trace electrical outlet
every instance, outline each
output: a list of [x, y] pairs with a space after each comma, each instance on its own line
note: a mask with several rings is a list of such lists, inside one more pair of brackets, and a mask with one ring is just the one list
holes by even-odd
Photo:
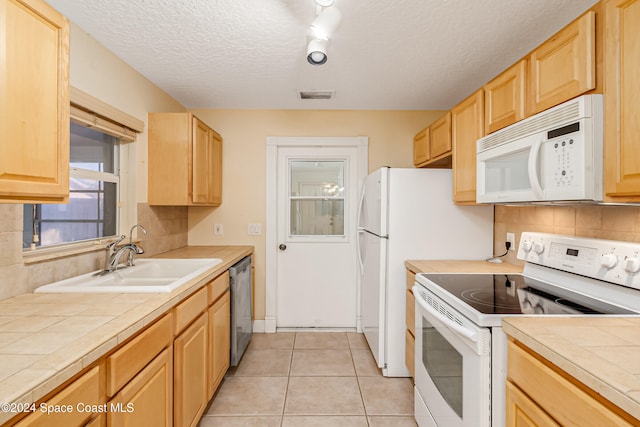
[[223, 235], [224, 231], [223, 230], [223, 225], [221, 224], [214, 224], [214, 235]]
[[510, 242], [510, 248], [509, 250], [515, 251], [515, 237], [514, 233], [508, 232], [506, 234], [506, 241], [509, 242]]

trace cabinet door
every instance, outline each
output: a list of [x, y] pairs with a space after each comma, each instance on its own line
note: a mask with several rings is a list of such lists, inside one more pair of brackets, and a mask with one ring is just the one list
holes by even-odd
[[522, 60], [485, 85], [484, 87], [485, 107], [484, 106], [485, 129], [487, 134], [505, 127], [525, 118], [525, 108], [526, 70], [527, 60]]
[[453, 148], [452, 168], [453, 172], [453, 201], [460, 204], [474, 204], [476, 200], [476, 141], [484, 135], [483, 128], [484, 119], [483, 108], [483, 90], [480, 90], [452, 109], [451, 113]]
[[419, 167], [425, 164], [429, 159], [429, 129], [427, 128], [417, 134], [414, 138], [414, 166]]
[[59, 203], [69, 200], [69, 21], [42, 0], [0, 0], [0, 76], [0, 152], [0, 201], [17, 203], [34, 202]]
[[207, 384], [207, 313], [203, 313], [197, 320], [174, 340], [174, 427], [196, 426], [208, 403]]
[[605, 165], [605, 191], [607, 196], [614, 196], [621, 202], [626, 197], [628, 201], [640, 201], [640, 80], [638, 74], [640, 67], [640, 0], [611, 0], [606, 2], [605, 81], [606, 92], [605, 99], [605, 151], [604, 155]]
[[445, 116], [439, 119], [432, 124], [429, 129], [430, 133], [429, 144], [429, 159], [435, 159], [446, 154], [450, 153], [452, 148], [451, 143], [451, 113], [447, 113]]
[[164, 350], [127, 384], [109, 403], [110, 410], [107, 415], [107, 422], [110, 427], [129, 426], [133, 427], [140, 426], [162, 426], [171, 427], [173, 422], [173, 401], [172, 397], [173, 383], [172, 361], [173, 349], [170, 347]]
[[209, 129], [203, 122], [194, 117], [193, 122], [192, 162], [192, 200], [194, 204], [211, 204], [212, 200], [211, 189], [212, 185], [211, 168], [212, 170], [211, 157], [213, 152]]
[[211, 167], [212, 169], [210, 174], [211, 184], [211, 204], [218, 207], [222, 201], [222, 137], [214, 131], [210, 129], [211, 151]]
[[507, 381], [506, 388], [506, 427], [559, 427], [560, 425], [515, 386], [509, 381]]
[[230, 292], [226, 291], [209, 309], [209, 383], [208, 396], [211, 397], [217, 388], [229, 367], [230, 359]]
[[595, 74], [595, 12], [590, 11], [567, 26], [532, 52], [530, 56], [527, 101], [527, 115], [531, 115], [547, 109], [595, 88], [596, 83]]

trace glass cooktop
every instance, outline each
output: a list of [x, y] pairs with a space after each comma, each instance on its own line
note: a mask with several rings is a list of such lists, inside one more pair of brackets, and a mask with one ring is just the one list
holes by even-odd
[[625, 310], [586, 296], [573, 293], [553, 286], [547, 283], [519, 274], [420, 274], [422, 276], [480, 313], [490, 315], [545, 314], [618, 314], [629, 313]]

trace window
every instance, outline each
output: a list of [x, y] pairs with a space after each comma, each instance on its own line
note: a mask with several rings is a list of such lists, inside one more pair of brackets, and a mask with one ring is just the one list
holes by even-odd
[[[122, 234], [122, 228], [135, 223], [135, 196], [127, 197], [127, 191], [122, 191], [125, 197], [120, 197], [121, 190], [129, 187], [131, 172], [128, 158], [133, 149], [129, 143], [135, 141], [137, 133], [144, 131], [144, 122], [71, 86], [70, 97], [70, 195], [68, 204], [58, 204], [24, 205], [24, 219], [23, 248], [43, 248], [50, 246], [66, 244], [67, 248], [62, 252], [56, 247], [55, 254], [66, 254], [82, 252], [97, 239], [107, 238]], [[120, 221], [125, 223], [121, 228]]]
[[34, 242], [36, 247], [54, 245], [113, 236], [117, 234], [118, 217], [119, 165], [119, 138], [85, 126], [72, 122], [70, 126], [70, 199], [68, 204], [60, 204], [24, 205], [24, 224], [23, 247], [28, 249]]

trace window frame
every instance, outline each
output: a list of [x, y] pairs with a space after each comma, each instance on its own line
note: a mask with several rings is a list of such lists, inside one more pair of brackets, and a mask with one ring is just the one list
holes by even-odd
[[[70, 166], [70, 178], [88, 179], [109, 182], [117, 181], [116, 208], [116, 234], [99, 238], [63, 243], [41, 247], [23, 249], [23, 262], [27, 264], [79, 254], [104, 249], [107, 243], [114, 241], [119, 235], [124, 233], [124, 224], [136, 223], [137, 219], [135, 192], [128, 191], [130, 182], [134, 182], [135, 172], [133, 160], [135, 146], [128, 142], [134, 142], [138, 133], [144, 131], [144, 122], [84, 92], [72, 87], [71, 92], [71, 114], [70, 121], [119, 138], [115, 167], [116, 179], [112, 178], [114, 174], [88, 170]], [[28, 219], [23, 218], [23, 224]], [[135, 199], [128, 202], [131, 197]]]

